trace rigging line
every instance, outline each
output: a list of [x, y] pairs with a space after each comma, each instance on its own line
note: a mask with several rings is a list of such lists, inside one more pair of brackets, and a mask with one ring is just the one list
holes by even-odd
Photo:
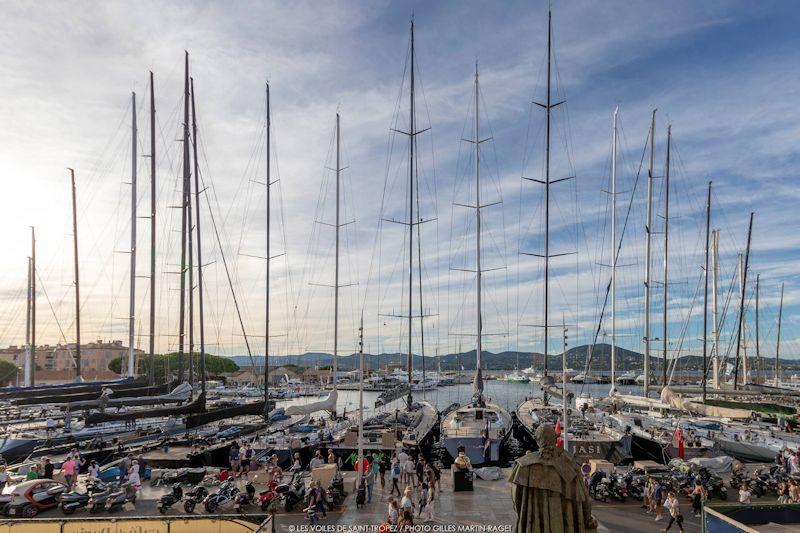
[[[208, 194], [204, 194], [208, 208], [209, 214], [223, 264], [231, 293], [239, 322], [242, 332], [250, 361], [253, 368], [256, 368], [249, 342], [235, 292], [226, 257], [222, 247], [220, 236], [211, 204]], [[205, 180], [201, 172], [199, 178], [205, 189], [206, 187]]]
[[668, 383], [671, 383], [673, 378], [682, 349], [686, 333], [687, 332], [692, 312], [698, 296], [700, 289], [703, 285], [703, 275], [701, 274], [698, 281], [696, 289], [694, 293], [686, 319], [683, 321], [682, 330], [680, 335], [678, 348], [673, 352], [674, 356], [671, 365], [672, 366]]

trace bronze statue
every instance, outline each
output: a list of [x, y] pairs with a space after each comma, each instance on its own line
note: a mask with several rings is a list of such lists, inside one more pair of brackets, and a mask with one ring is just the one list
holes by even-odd
[[515, 528], [516, 533], [565, 533], [580, 532], [594, 533], [597, 529], [597, 521], [591, 514], [591, 506], [588, 492], [573, 456], [568, 452], [556, 446], [556, 435], [552, 425], [544, 424], [536, 428], [535, 437], [539, 448], [539, 452], [531, 452], [516, 460], [509, 479], [512, 484], [512, 495], [517, 517]]

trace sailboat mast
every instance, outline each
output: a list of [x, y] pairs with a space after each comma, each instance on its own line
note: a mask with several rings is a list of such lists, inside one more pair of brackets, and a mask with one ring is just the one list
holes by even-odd
[[[749, 260], [751, 241], [754, 213], [751, 212], [750, 217], [744, 266], [740, 268], [740, 281], [741, 285], [740, 296], [740, 304], [738, 322], [737, 340], [736, 363], [734, 370], [734, 389], [738, 389], [738, 377], [739, 359], [741, 354], [742, 342], [744, 335], [744, 316], [745, 298], [747, 275], [747, 271], [749, 267]], [[745, 358], [743, 365], [743, 377], [746, 384], [747, 378], [747, 363]]]
[[31, 331], [30, 346], [31, 344], [31, 359], [30, 386], [35, 386], [36, 366], [36, 353], [37, 349], [36, 334], [36, 246], [35, 228], [31, 225], [31, 284], [31, 307], [30, 311]]
[[186, 248], [187, 216], [186, 212], [190, 175], [189, 118], [189, 76], [188, 72], [189, 66], [188, 52], [185, 52], [184, 101], [183, 146], [183, 177], [181, 201], [182, 222], [181, 237], [180, 297], [179, 316], [178, 380], [181, 384], [184, 379], [184, 352], [186, 300]]
[[338, 112], [336, 115], [336, 194], [335, 235], [335, 270], [334, 293], [334, 342], [333, 365], [333, 390], [337, 391], [338, 375], [338, 338], [339, 284], [340, 235], [340, 180], [341, 176], [340, 145], [340, 116]]
[[708, 286], [709, 277], [708, 273], [709, 267], [709, 251], [710, 231], [711, 203], [712, 181], [708, 181], [708, 187], [706, 217], [705, 251], [704, 268], [704, 293], [703, 316], [703, 371], [701, 379], [702, 385], [702, 396], [704, 402], [706, 400], [707, 390], [708, 354]]
[[359, 485], [363, 480], [364, 476], [366, 475], [365, 468], [363, 468], [364, 459], [363, 440], [364, 406], [364, 400], [363, 396], [364, 388], [364, 364], [363, 341], [363, 314], [359, 326], [359, 404], [358, 427], [358, 441], [357, 470], [359, 474]]
[[[187, 238], [187, 258], [188, 264], [187, 268], [188, 280], [187, 290], [188, 294], [188, 362], [188, 381], [192, 388], [192, 396], [195, 382], [194, 371], [194, 273], [194, 254], [193, 239], [194, 227], [192, 209], [192, 180], [190, 171], [187, 183], [186, 194], [186, 216], [187, 222], [186, 226]], [[190, 105], [193, 104], [193, 78], [190, 77]], [[194, 132], [192, 131], [189, 138], [190, 148], [194, 141]]]
[[135, 320], [136, 256], [136, 233], [137, 219], [136, 215], [137, 197], [137, 148], [138, 134], [137, 130], [136, 93], [133, 91], [131, 99], [132, 124], [131, 129], [131, 217], [130, 266], [130, 285], [129, 308], [128, 363], [127, 374], [130, 378], [134, 376], [134, 360], [135, 352], [134, 348]]
[[760, 274], [757, 274], [755, 289], [755, 345], [756, 359], [755, 363], [756, 381], [757, 383], [760, 376], [760, 368], [761, 364], [760, 360], [759, 331], [759, 304], [760, 282]]
[[714, 340], [712, 353], [713, 367], [712, 385], [715, 390], [719, 388], [719, 375], [720, 371], [719, 364], [720, 360], [719, 355], [719, 338], [720, 334], [719, 330], [718, 313], [718, 275], [719, 271], [718, 264], [718, 258], [719, 230], [714, 230], [712, 234], [713, 247], [712, 258], [712, 290], [713, 296], [712, 319], [714, 327], [713, 334]]
[[414, 200], [415, 124], [415, 58], [414, 21], [412, 17], [411, 24], [410, 51], [410, 86], [409, 97], [410, 101], [409, 158], [409, 245], [408, 310], [408, 342], [407, 363], [408, 385], [407, 408], [411, 409], [413, 401], [412, 391], [413, 375], [412, 335], [413, 325], [413, 242], [414, 214]]
[[564, 400], [562, 403], [562, 414], [563, 426], [561, 435], [562, 437], [562, 445], [564, 450], [568, 450], [568, 443], [569, 411], [569, 406], [567, 388], [567, 352], [568, 342], [567, 329], [564, 315], [562, 313], [562, 331], [563, 335], [562, 358], [562, 388], [564, 396]]
[[670, 162], [671, 140], [671, 124], [668, 126], [666, 156], [665, 187], [664, 239], [663, 280], [663, 330], [662, 334], [663, 352], [662, 387], [667, 385], [668, 347], [668, 269], [669, 263], [668, 259], [669, 233], [669, 203], [670, 181]]
[[149, 350], [148, 381], [151, 386], [155, 384], [155, 293], [156, 283], [155, 279], [156, 263], [156, 157], [155, 124], [154, 79], [152, 70], [150, 76], [150, 175], [151, 201], [150, 210], [150, 228], [151, 232], [150, 239], [150, 300], [149, 323]]
[[271, 199], [270, 195], [271, 189], [271, 122], [270, 91], [269, 82], [266, 85], [266, 235], [265, 296], [265, 345], [264, 378], [264, 398], [265, 402], [264, 413], [269, 415], [269, 357], [270, 321], [270, 246], [271, 229], [270, 225], [271, 221]]
[[197, 126], [195, 102], [195, 92], [192, 78], [191, 87], [192, 129], [195, 195], [195, 226], [196, 232], [197, 254], [198, 296], [198, 311], [199, 331], [200, 353], [199, 362], [200, 368], [201, 394], [205, 399], [206, 385], [204, 318], [203, 280], [200, 211], [200, 189], [197, 150], [198, 150], [197, 130]]
[[32, 386], [31, 381], [32, 356], [31, 345], [31, 296], [32, 264], [31, 257], [27, 257], [27, 288], [26, 311], [26, 345], [24, 365], [23, 384], [26, 388]]
[[611, 303], [612, 307], [611, 332], [611, 394], [616, 394], [616, 265], [617, 261], [616, 246], [616, 219], [617, 201], [616, 197], [617, 147], [618, 107], [614, 109], [613, 121], [612, 144], [611, 171], [611, 196], [612, 200], [611, 217]]
[[479, 85], [478, 68], [476, 63], [475, 80], [475, 136], [474, 140], [475, 152], [475, 183], [476, 191], [475, 195], [476, 227], [476, 315], [477, 319], [476, 326], [476, 396], [475, 400], [479, 405], [483, 405], [482, 366], [482, 302], [481, 249], [481, 220], [480, 211], [481, 207], [480, 188], [480, 152], [479, 107]]
[[781, 293], [779, 309], [778, 315], [777, 336], [776, 344], [775, 361], [775, 386], [778, 387], [780, 383], [780, 364], [779, 360], [780, 346], [781, 331], [782, 319], [782, 315], [784, 292], [784, 284], [782, 283], [781, 289]]
[[643, 397], [649, 397], [650, 375], [650, 310], [651, 260], [652, 212], [654, 153], [655, 121], [656, 113], [656, 109], [652, 110], [649, 141], [650, 148], [649, 155], [647, 195], [646, 227], [645, 260], [644, 303], [644, 366], [643, 370], [644, 376], [644, 380]]
[[81, 369], [80, 348], [80, 302], [79, 279], [78, 243], [77, 224], [77, 216], [76, 187], [75, 183], [74, 170], [69, 168], [71, 180], [72, 198], [73, 239], [74, 263], [75, 301], [76, 348], [75, 356], [76, 372], [76, 381], [82, 381]]
[[[550, 10], [548, 13], [547, 72], [546, 120], [545, 178], [544, 182], [545, 192], [545, 232], [544, 255], [544, 322], [543, 326], [544, 337], [543, 372], [544, 377], [548, 376], [549, 338], [549, 255], [550, 205], [550, 163], [551, 141], [551, 115], [552, 103], [551, 96], [552, 34], [552, 16]], [[547, 392], [543, 390], [543, 402], [547, 406]]]

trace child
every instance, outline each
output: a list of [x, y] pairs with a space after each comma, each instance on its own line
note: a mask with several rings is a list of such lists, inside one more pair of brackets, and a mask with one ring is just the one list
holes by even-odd
[[419, 510], [418, 511], [418, 517], [422, 517], [423, 510], [425, 510], [428, 500], [428, 486], [424, 481], [421, 485], [421, 489], [419, 494], [418, 505]]
[[751, 500], [752, 494], [747, 485], [743, 483], [740, 488], [739, 495], [739, 502], [745, 504], [751, 504]]

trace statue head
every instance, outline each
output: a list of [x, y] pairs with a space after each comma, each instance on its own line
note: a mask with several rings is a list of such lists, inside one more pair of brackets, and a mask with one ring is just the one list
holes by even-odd
[[549, 424], [540, 424], [535, 431], [535, 439], [539, 447], [540, 451], [551, 450], [556, 447], [556, 435], [553, 426]]

